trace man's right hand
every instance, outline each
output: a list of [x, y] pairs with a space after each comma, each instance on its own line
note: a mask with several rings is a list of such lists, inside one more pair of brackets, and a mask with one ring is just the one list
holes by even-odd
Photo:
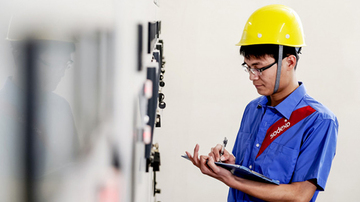
[[235, 164], [235, 157], [230, 153], [226, 150], [224, 150], [224, 152], [222, 156], [220, 158], [220, 154], [222, 149], [222, 145], [220, 144], [219, 144], [212, 148], [211, 147], [211, 151], [208, 155], [209, 157], [213, 157], [214, 160], [224, 162], [224, 163]]

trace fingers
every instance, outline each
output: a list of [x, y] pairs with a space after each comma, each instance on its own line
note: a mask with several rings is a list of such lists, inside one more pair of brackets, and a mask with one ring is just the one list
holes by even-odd
[[223, 155], [221, 155], [222, 146], [221, 144], [217, 144], [215, 147], [211, 148], [211, 152], [207, 155], [213, 157], [216, 162], [217, 160], [217, 162], [221, 160], [223, 162], [235, 162], [235, 159], [233, 155], [226, 150], [224, 148]]
[[[215, 160], [212, 156], [208, 156], [202, 155], [198, 158], [199, 152], [199, 145], [197, 144], [194, 149], [194, 153], [193, 157], [189, 152], [185, 152], [194, 165], [198, 167], [203, 174], [210, 176], [217, 179], [221, 180], [229, 178], [229, 176], [233, 175], [227, 170], [217, 166], [215, 163]], [[217, 150], [217, 149], [214, 148], [215, 154]]]
[[[203, 174], [206, 174], [211, 176], [213, 175], [213, 171], [208, 167], [207, 162], [209, 159], [209, 157], [204, 155], [202, 155], [199, 157], [198, 158], [199, 152], [199, 146], [197, 143], [194, 149], [194, 152], [193, 157], [189, 152], [185, 151], [186, 155], [188, 156], [190, 161], [192, 161], [192, 163], [200, 169]], [[211, 157], [213, 164], [214, 165], [216, 166], [212, 157]]]
[[[212, 177], [216, 177], [216, 173], [211, 169], [214, 168], [217, 173], [219, 168], [214, 164], [214, 159], [212, 157], [204, 156], [202, 156], [204, 155], [200, 156], [200, 167], [199, 167], [202, 173], [208, 175]], [[211, 164], [212, 167], [210, 167]], [[210, 165], [209, 164], [210, 162]]]
[[199, 146], [197, 143], [194, 149], [194, 156], [190, 156], [192, 155], [188, 152], [187, 151], [185, 152], [194, 165], [200, 168], [200, 159], [198, 158]]
[[201, 162], [205, 162], [204, 164], [202, 163], [202, 165], [207, 165], [203, 168], [201, 168], [202, 173], [203, 173], [219, 180], [225, 183], [225, 184], [229, 182], [233, 177], [232, 173], [228, 170], [216, 165], [214, 159], [211, 157], [207, 157], [209, 158], [204, 158], [204, 161], [201, 157]]
[[230, 157], [231, 156], [232, 156], [228, 151], [224, 150], [224, 152], [220, 159], [222, 161], [228, 161]]
[[210, 157], [213, 157], [214, 160], [219, 161], [220, 159], [220, 154], [221, 152], [222, 146], [221, 144], [217, 144], [215, 147], [211, 148], [211, 152], [209, 154]]
[[222, 158], [220, 158], [222, 162], [234, 164], [235, 163], [235, 159], [234, 155], [226, 151], [225, 150], [223, 156], [220, 157]]
[[194, 149], [194, 162], [193, 160], [194, 165], [195, 165], [199, 167], [199, 157], [198, 159], [199, 146], [197, 143]]
[[207, 161], [206, 164], [208, 168], [210, 168], [213, 173], [218, 173], [220, 170], [218, 166], [216, 165], [215, 164], [214, 158], [213, 157], [209, 157], [205, 160]]
[[[219, 180], [224, 181], [230, 179], [232, 175], [231, 172], [225, 169], [220, 167], [215, 164], [215, 158], [221, 159], [220, 158], [220, 154], [222, 146], [223, 145], [218, 145], [213, 148], [212, 149], [209, 155], [210, 156], [201, 155], [199, 158], [199, 145], [197, 144], [195, 145], [193, 157], [189, 152], [185, 151], [185, 152], [189, 159], [194, 165], [198, 167], [203, 174], [210, 176]], [[233, 157], [231, 154], [226, 151], [224, 151], [224, 158], [229, 159]]]
[[195, 155], [198, 156], [199, 146], [197, 143], [194, 149], [194, 157]]

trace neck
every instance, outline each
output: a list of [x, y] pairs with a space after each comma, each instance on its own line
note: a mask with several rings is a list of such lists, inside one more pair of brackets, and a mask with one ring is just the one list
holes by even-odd
[[296, 81], [292, 82], [283, 89], [280, 89], [275, 93], [269, 96], [271, 101], [270, 106], [276, 106], [289, 96], [292, 92], [298, 88], [299, 86], [298, 82], [295, 80]]

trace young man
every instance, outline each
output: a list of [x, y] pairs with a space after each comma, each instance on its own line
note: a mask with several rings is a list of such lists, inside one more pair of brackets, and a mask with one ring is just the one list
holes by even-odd
[[[71, 57], [75, 52], [75, 45], [74, 40], [66, 35], [54, 34], [47, 26], [48, 24], [38, 22], [41, 28], [48, 28], [43, 30], [33, 28], [34, 33], [30, 39], [22, 29], [29, 27], [27, 18], [17, 16], [12, 18], [9, 24], [7, 39], [11, 46], [14, 60], [14, 69], [12, 75], [9, 75], [0, 91], [0, 138], [5, 141], [0, 141], [0, 147], [6, 151], [3, 158], [10, 159], [4, 164], [10, 174], [20, 166], [15, 163], [22, 162], [18, 159], [24, 158], [8, 158], [13, 152], [20, 151], [19, 147], [24, 140], [23, 135], [23, 130], [27, 127], [26, 114], [26, 110], [27, 98], [30, 92], [34, 95], [34, 100], [36, 100], [36, 119], [33, 120], [33, 124], [31, 130], [34, 135], [36, 158], [36, 176], [42, 179], [56, 179], [49, 176], [55, 176], [59, 171], [72, 163], [73, 159], [77, 153], [78, 145], [78, 138], [73, 115], [70, 105], [66, 99], [54, 92], [64, 75], [66, 70], [71, 67], [72, 63]], [[32, 67], [36, 74], [33, 85], [33, 91], [29, 91], [25, 76], [30, 65], [29, 53], [32, 53]], [[30, 40], [33, 48], [31, 52], [28, 48]]]
[[[241, 46], [240, 52], [244, 57], [243, 65], [258, 93], [262, 96], [250, 102], [245, 110], [232, 154], [225, 150], [224, 154], [220, 158], [221, 145], [214, 146], [208, 156], [198, 156], [199, 145], [195, 145], [194, 156], [186, 152], [193, 164], [200, 168], [201, 172], [223, 182], [230, 187], [228, 201], [315, 201], [318, 192], [324, 190], [333, 158], [335, 154], [338, 126], [337, 119], [334, 114], [307, 94], [304, 85], [296, 79], [296, 68], [301, 47], [305, 45], [302, 27], [299, 17], [292, 9], [282, 5], [270, 5], [259, 9], [252, 14], [245, 26], [241, 41], [237, 45]], [[227, 170], [217, 166], [213, 163], [220, 160], [226, 163], [239, 164], [266, 176], [280, 181], [280, 185], [276, 185], [253, 181], [234, 176]]]

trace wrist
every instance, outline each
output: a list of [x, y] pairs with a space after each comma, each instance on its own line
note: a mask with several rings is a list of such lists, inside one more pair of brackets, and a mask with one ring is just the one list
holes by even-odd
[[230, 178], [229, 180], [228, 178], [225, 184], [230, 187], [233, 188], [234, 188], [238, 189], [241, 185], [244, 179], [236, 176], [234, 175], [230, 176]]
[[230, 187], [232, 187], [234, 184], [236, 180], [235, 177], [237, 176], [235, 176], [231, 173], [228, 174], [230, 175], [223, 176], [221, 180], [223, 183]]

